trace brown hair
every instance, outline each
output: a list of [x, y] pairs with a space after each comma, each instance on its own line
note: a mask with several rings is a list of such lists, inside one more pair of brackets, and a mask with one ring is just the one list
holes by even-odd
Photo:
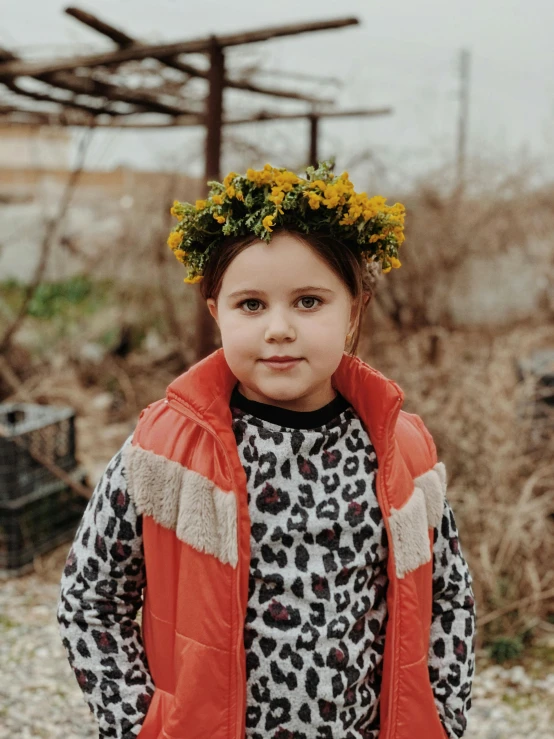
[[[378, 264], [364, 260], [347, 246], [326, 234], [316, 233], [305, 234], [287, 229], [276, 229], [274, 233], [281, 232], [293, 235], [312, 248], [328, 265], [342, 281], [357, 304], [357, 314], [352, 334], [346, 344], [345, 350], [351, 355], [356, 354], [361, 332], [362, 315], [374, 294], [379, 272]], [[205, 301], [211, 298], [217, 301], [225, 272], [235, 257], [259, 238], [253, 234], [226, 239], [217, 247], [206, 264], [204, 276], [199, 285], [201, 294]]]

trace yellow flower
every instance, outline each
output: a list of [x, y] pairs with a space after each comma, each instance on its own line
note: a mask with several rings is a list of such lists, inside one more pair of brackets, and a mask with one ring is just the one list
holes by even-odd
[[268, 199], [276, 205], [279, 211], [279, 212], [283, 212], [281, 207], [280, 207], [283, 201], [285, 194], [280, 187], [272, 187], [272, 193]]
[[314, 210], [319, 209], [321, 203], [323, 199], [322, 196], [314, 192], [304, 192], [304, 196], [308, 198], [308, 203], [310, 208]]
[[226, 189], [226, 193], [229, 198], [233, 198], [235, 196], [236, 192], [235, 187], [231, 185], [229, 185]]
[[207, 201], [205, 200], [196, 200], [196, 205], [195, 203], [196, 210], [201, 210], [205, 208], [207, 204]]
[[391, 257], [390, 260], [392, 267], [392, 268], [396, 269], [401, 267], [401, 261], [398, 259], [394, 257]]
[[354, 224], [363, 213], [362, 206], [356, 202], [351, 199], [350, 203], [352, 203], [348, 210], [348, 216], [351, 224]]
[[274, 178], [275, 185], [281, 188], [285, 192], [290, 192], [295, 184], [297, 184], [300, 182], [300, 178], [294, 173], [287, 170], [281, 172], [277, 171]]
[[346, 201], [344, 184], [340, 183], [336, 183], [334, 184], [326, 185], [324, 191], [324, 198], [322, 202], [330, 209], [335, 208], [339, 205], [343, 205]]
[[182, 219], [183, 221], [184, 214], [182, 211], [181, 207], [181, 203], [178, 202], [180, 201], [175, 200], [170, 210], [170, 214], [181, 221]]
[[403, 219], [405, 214], [405, 207], [404, 205], [400, 203], [396, 203], [395, 205], [390, 208], [390, 213], [394, 216], [400, 218], [398, 219]]
[[393, 266], [389, 266], [384, 268], [383, 267], [382, 272], [385, 274], [391, 271], [392, 267]]
[[323, 191], [324, 190], [325, 190], [326, 185], [324, 181], [320, 180], [316, 180], [309, 184], [311, 188], [315, 188], [316, 187]]
[[329, 197], [324, 199], [323, 202], [329, 210], [330, 209], [336, 208], [339, 204], [340, 199], [339, 196], [335, 195], [336, 196]]
[[193, 284], [198, 282], [203, 279], [203, 275], [197, 275], [193, 277], [186, 277], [184, 280], [185, 283]]
[[272, 232], [273, 228], [275, 215], [268, 215], [263, 219], [262, 224], [267, 231]]
[[251, 169], [247, 169], [247, 179], [255, 183], [259, 187], [272, 182], [273, 178], [273, 173], [272, 169], [270, 165], [265, 165], [264, 170], [258, 171]]
[[173, 252], [175, 256], [179, 262], [184, 263], [186, 255], [185, 251], [181, 249], [177, 249]]
[[231, 185], [233, 180], [237, 175], [237, 173], [233, 172], [231, 172], [224, 178], [223, 183], [225, 188], [227, 188]]
[[177, 248], [181, 244], [182, 238], [182, 233], [174, 231], [170, 233], [170, 234], [167, 240], [167, 244], [172, 250]]
[[225, 216], [216, 214], [214, 212], [213, 216], [216, 221], [220, 224], [222, 224], [226, 222]]
[[363, 214], [364, 221], [368, 222], [367, 221], [375, 217], [386, 208], [385, 203], [386, 199], [381, 196], [375, 196], [369, 199], [366, 197], [364, 202], [362, 216]]
[[212, 200], [216, 205], [222, 205], [224, 201], [222, 196], [217, 194], [215, 195], [213, 195]]
[[392, 233], [396, 240], [399, 246], [405, 241], [405, 237], [403, 231], [402, 226], [397, 226], [393, 228]]
[[236, 197], [240, 202], [244, 202], [244, 196], [241, 190], [236, 192]]

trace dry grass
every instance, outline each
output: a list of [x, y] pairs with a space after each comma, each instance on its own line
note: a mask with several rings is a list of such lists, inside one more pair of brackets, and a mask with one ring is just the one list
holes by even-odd
[[520, 382], [515, 362], [537, 348], [554, 346], [554, 325], [529, 323], [494, 331], [424, 328], [403, 336], [389, 327], [376, 327], [360, 353], [368, 362], [399, 382], [405, 393], [405, 409], [420, 414], [436, 440], [440, 457], [448, 467], [449, 497], [456, 514], [463, 551], [471, 567], [481, 626], [481, 638], [489, 639], [501, 634], [518, 635], [531, 628], [547, 631], [554, 630], [548, 620], [554, 613], [554, 417], [533, 418], [535, 383], [531, 377]]

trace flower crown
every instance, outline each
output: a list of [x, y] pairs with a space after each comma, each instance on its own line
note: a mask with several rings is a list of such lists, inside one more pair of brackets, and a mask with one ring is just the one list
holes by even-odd
[[380, 261], [384, 273], [401, 266], [397, 252], [404, 239], [405, 207], [401, 204], [386, 206], [386, 199], [380, 196], [368, 197], [365, 192], [356, 193], [346, 171], [335, 177], [330, 162], [321, 162], [317, 168], [307, 167], [305, 179], [283, 168], [275, 168], [267, 163], [262, 170], [248, 169], [245, 176], [230, 172], [221, 183], [211, 180], [208, 198], [192, 204], [175, 201], [170, 213], [178, 219], [178, 224], [172, 229], [167, 242], [177, 259], [187, 267], [188, 273], [184, 283], [195, 283], [202, 279], [205, 266], [214, 248], [226, 238], [252, 234], [269, 243], [273, 229], [277, 227], [287, 227], [304, 233], [323, 232], [361, 253], [367, 261]]

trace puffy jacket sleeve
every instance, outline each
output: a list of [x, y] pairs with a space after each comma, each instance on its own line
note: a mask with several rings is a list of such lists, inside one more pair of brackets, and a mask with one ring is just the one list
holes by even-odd
[[79, 686], [98, 724], [100, 738], [131, 739], [138, 736], [154, 690], [142, 642], [140, 627], [136, 619], [142, 603], [142, 591], [146, 583], [142, 534], [142, 518], [138, 516], [128, 493], [122, 451], [132, 440], [131, 434], [108, 464], [86, 508], [67, 559], [63, 573], [57, 613], [60, 635]]

